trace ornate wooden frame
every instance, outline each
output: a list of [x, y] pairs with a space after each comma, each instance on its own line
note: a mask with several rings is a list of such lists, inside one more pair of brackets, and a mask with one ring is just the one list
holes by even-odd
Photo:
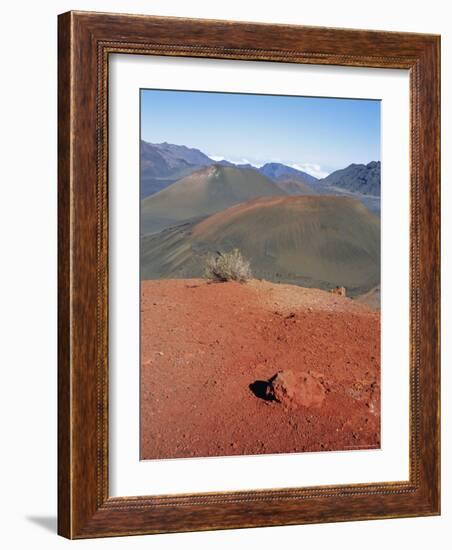
[[[67, 538], [78, 538], [384, 518], [435, 515], [440, 511], [439, 351], [440, 275], [440, 37], [431, 35], [261, 24], [82, 12], [69, 12], [59, 16], [58, 174], [59, 242], [58, 394], [59, 406], [58, 532]], [[108, 497], [108, 217], [108, 135], [107, 116], [108, 62], [110, 53], [180, 56], [405, 69], [410, 70], [411, 132], [410, 323], [410, 480], [403, 482], [199, 494], [138, 497]]]

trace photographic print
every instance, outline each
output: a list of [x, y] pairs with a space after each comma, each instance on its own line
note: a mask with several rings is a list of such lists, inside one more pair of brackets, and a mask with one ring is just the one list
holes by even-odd
[[140, 252], [141, 294], [140, 459], [159, 459], [374, 449], [380, 448], [380, 100], [141, 89], [140, 94]]

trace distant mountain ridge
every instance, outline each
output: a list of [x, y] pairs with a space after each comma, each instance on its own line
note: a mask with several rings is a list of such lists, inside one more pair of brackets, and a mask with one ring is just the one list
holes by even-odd
[[169, 160], [173, 160], [176, 162], [181, 160], [191, 165], [200, 166], [206, 166], [212, 164], [213, 161], [209, 157], [199, 150], [194, 148], [190, 148], [184, 145], [177, 145], [164, 142], [160, 144], [146, 144], [153, 147], [165, 158]]
[[141, 140], [141, 170], [140, 193], [142, 199], [149, 197], [200, 170], [214, 165], [259, 173], [271, 180], [280, 188], [283, 193], [291, 195], [324, 195], [347, 196], [356, 198], [372, 212], [379, 215], [380, 211], [381, 163], [377, 161], [373, 161], [366, 164], [352, 164], [342, 169], [333, 172], [323, 179], [318, 179], [307, 173], [281, 163], [269, 162], [258, 168], [248, 164], [235, 164], [226, 160], [216, 161], [198, 149], [185, 146], [172, 144], [165, 142], [157, 144], [149, 143]]
[[185, 146], [172, 144], [165, 142], [157, 144], [141, 140], [141, 197], [144, 198], [157, 192], [167, 187], [179, 179], [187, 176], [203, 167], [217, 164], [223, 166], [255, 170], [274, 181], [296, 180], [306, 184], [312, 184], [318, 181], [314, 176], [302, 171], [280, 163], [268, 163], [259, 168], [257, 168], [250, 164], [235, 164], [226, 160], [215, 161], [198, 149]]
[[331, 173], [325, 178], [318, 182], [325, 186], [338, 188], [353, 192], [357, 192], [365, 195], [380, 196], [381, 188], [381, 161], [371, 161], [367, 165], [361, 164], [352, 164], [345, 168]]
[[306, 184], [315, 184], [319, 179], [305, 172], [280, 163], [270, 162], [272, 163], [267, 163], [260, 168], [259, 171], [266, 176], [275, 181], [298, 180]]

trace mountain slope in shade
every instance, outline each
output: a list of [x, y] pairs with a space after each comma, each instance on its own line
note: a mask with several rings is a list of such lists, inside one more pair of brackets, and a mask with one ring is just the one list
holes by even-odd
[[202, 217], [227, 208], [233, 205], [259, 197], [287, 195], [286, 193], [273, 182], [256, 171], [216, 165], [212, 165], [199, 170], [169, 186], [165, 189], [143, 200], [141, 204], [141, 225], [142, 235], [155, 232], [191, 219]]
[[181, 178], [186, 176], [204, 166], [210, 165], [214, 162], [203, 153], [197, 149], [167, 143], [153, 144], [141, 140], [140, 145], [141, 164], [140, 167], [140, 196], [143, 198], [159, 191]]
[[307, 184], [314, 184], [319, 180], [311, 175], [305, 172], [301, 171], [280, 163], [271, 163], [267, 163], [260, 168], [259, 167], [259, 171], [266, 176], [275, 181], [279, 181], [288, 179], [297, 180], [301, 181]]
[[277, 282], [297, 284], [302, 286], [329, 289], [336, 286], [345, 286], [350, 295], [361, 294], [378, 285], [380, 280], [380, 223], [378, 218], [372, 214], [357, 200], [345, 197], [319, 196], [287, 196], [262, 198], [240, 204], [210, 216], [199, 222], [188, 223], [142, 239], [142, 279], [173, 278], [186, 278], [202, 276], [207, 254], [239, 248], [242, 253], [250, 262], [255, 277]]
[[366, 195], [380, 196], [381, 178], [381, 165], [380, 161], [372, 161], [366, 165], [360, 164], [353, 164], [343, 169], [335, 171], [319, 182], [321, 184], [325, 186], [347, 190], [347, 191], [360, 193]]
[[[191, 158], [200, 160], [201, 162], [204, 156], [201, 152], [193, 150], [180, 146], [173, 146], [169, 144], [151, 144], [142, 140], [140, 144], [141, 150], [141, 177], [166, 177], [178, 173], [192, 166], [198, 166], [198, 163], [188, 161]], [[190, 154], [191, 150], [193, 154]]]
[[201, 166], [205, 166], [209, 165], [214, 161], [198, 149], [188, 147], [184, 145], [180, 145], [170, 144], [166, 142], [152, 145], [163, 156], [166, 158], [169, 163], [173, 162], [184, 161], [190, 165]]

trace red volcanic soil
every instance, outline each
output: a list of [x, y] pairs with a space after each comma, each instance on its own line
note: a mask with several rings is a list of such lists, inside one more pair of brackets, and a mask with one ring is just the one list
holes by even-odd
[[[141, 281], [141, 459], [221, 456], [230, 455], [380, 448], [380, 313], [350, 299], [319, 290], [253, 280], [247, 283], [211, 283], [196, 279]], [[286, 383], [303, 385], [285, 387]], [[275, 387], [267, 383], [271, 378]]]

